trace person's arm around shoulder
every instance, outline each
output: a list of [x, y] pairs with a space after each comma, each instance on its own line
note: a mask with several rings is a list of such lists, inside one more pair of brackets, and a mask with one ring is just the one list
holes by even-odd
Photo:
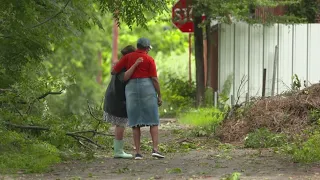
[[134, 64], [124, 73], [124, 81], [126, 81], [130, 79], [130, 78], [134, 72], [136, 68], [142, 61], [143, 63], [143, 58], [141, 57], [139, 58], [138, 58]]
[[152, 80], [153, 84], [154, 87], [157, 93], [158, 99], [158, 105], [161, 106], [162, 104], [162, 99], [161, 95], [160, 86], [157, 74], [156, 67], [155, 63], [153, 59], [150, 59], [150, 65], [149, 74]]
[[119, 62], [115, 64], [112, 68], [112, 70], [111, 74], [114, 75], [120, 72], [121, 72], [122, 69], [126, 67], [125, 66], [127, 61], [127, 56], [123, 56], [119, 61]]

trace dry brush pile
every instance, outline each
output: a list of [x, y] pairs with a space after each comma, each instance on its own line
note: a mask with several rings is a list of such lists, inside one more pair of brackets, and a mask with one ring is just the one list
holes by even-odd
[[[300, 134], [305, 129], [310, 126], [312, 122], [309, 120], [310, 110], [320, 110], [320, 84], [315, 84], [302, 90], [286, 94], [255, 100], [245, 107], [238, 108], [232, 116], [224, 121], [218, 134], [222, 141], [229, 142], [242, 141], [248, 133], [260, 128], [267, 128], [272, 131], [278, 133], [284, 133], [290, 136], [291, 135]], [[245, 110], [239, 114], [240, 109]]]

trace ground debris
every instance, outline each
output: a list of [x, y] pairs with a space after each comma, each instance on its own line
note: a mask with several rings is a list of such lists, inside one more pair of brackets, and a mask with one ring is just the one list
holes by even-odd
[[267, 128], [273, 132], [284, 133], [289, 135], [293, 135], [301, 133], [305, 129], [312, 123], [308, 117], [310, 110], [320, 109], [320, 84], [315, 84], [302, 90], [283, 94], [271, 97], [257, 99], [251, 102], [249, 106], [243, 107], [244, 111], [240, 114], [234, 113], [231, 117], [224, 121], [218, 134], [222, 141], [229, 142], [242, 141], [249, 132], [259, 128]]

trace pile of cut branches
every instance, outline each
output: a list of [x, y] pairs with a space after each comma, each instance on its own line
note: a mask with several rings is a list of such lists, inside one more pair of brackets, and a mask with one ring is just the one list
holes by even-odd
[[229, 142], [238, 141], [242, 141], [246, 135], [256, 129], [263, 128], [267, 128], [273, 132], [284, 133], [290, 136], [300, 134], [305, 129], [313, 123], [308, 116], [312, 110], [320, 110], [320, 84], [316, 84], [299, 91], [292, 92], [290, 95], [281, 95], [265, 98], [258, 99], [253, 101], [247, 107], [242, 107], [244, 110], [240, 116], [235, 112], [227, 119], [223, 123], [218, 133], [219, 137], [224, 141]]

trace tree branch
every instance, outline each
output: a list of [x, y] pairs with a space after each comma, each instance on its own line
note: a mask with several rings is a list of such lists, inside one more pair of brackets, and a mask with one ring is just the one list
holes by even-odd
[[87, 133], [91, 133], [99, 135], [110, 136], [115, 136], [112, 134], [108, 134], [96, 131], [97, 130], [84, 130], [86, 131], [81, 131], [71, 132], [75, 134]]
[[49, 131], [50, 129], [46, 127], [34, 126], [24, 125], [20, 125], [14, 124], [7, 122], [5, 122], [5, 125], [10, 126], [14, 128], [25, 129], [33, 130], [44, 131]]
[[99, 121], [100, 124], [101, 120], [102, 119], [97, 118], [93, 113], [92, 109], [89, 103], [89, 101], [87, 101], [88, 111], [91, 116], [98, 121]]
[[13, 91], [10, 89], [0, 89], [0, 93], [4, 93], [9, 91]]
[[29, 29], [35, 28], [40, 26], [50, 21], [55, 18], [65, 10], [65, 9], [71, 1], [72, 0], [68, 0], [66, 4], [64, 6], [59, 12], [52, 16], [48, 18], [44, 21], [36, 25], [30, 27]]
[[[82, 139], [88, 142], [89, 143], [94, 145], [98, 147], [99, 148], [103, 149], [105, 148], [101, 145], [95, 142], [91, 139], [83, 135], [78, 134], [81, 133], [86, 133], [90, 132], [91, 133], [103, 135], [109, 136], [113, 136], [115, 135], [106, 134], [99, 132], [98, 132], [94, 130], [87, 130], [85, 131], [67, 132], [66, 131], [66, 135], [74, 138], [82, 145], [88, 148], [88, 147], [81, 142], [80, 139]], [[22, 125], [13, 124], [8, 122], [5, 122], [5, 125], [15, 128], [22, 129], [34, 130], [39, 131], [49, 131], [50, 129], [50, 128], [38, 126]]]
[[52, 92], [50, 91], [40, 96], [35, 99], [30, 103], [28, 108], [26, 112], [26, 114], [29, 114], [30, 110], [31, 112], [32, 105], [36, 102], [34, 101], [42, 99], [48, 96], [49, 95], [59, 95], [63, 93], [63, 90], [58, 91], [60, 92]]
[[48, 92], [38, 97], [37, 100], [43, 99], [44, 98], [49, 95], [59, 95], [63, 93], [63, 90], [62, 90], [58, 92]]
[[92, 144], [93, 144], [102, 149], [103, 149], [105, 148], [101, 145], [95, 142], [89, 138], [85, 136], [77, 134], [72, 133], [68, 133], [67, 131], [66, 135], [76, 138], [81, 138]]

